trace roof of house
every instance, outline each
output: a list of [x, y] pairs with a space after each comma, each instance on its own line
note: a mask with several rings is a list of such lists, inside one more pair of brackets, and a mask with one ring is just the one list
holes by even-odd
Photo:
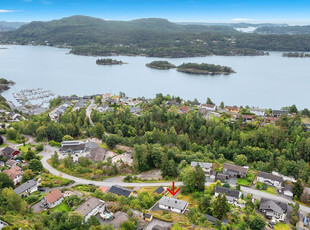
[[241, 172], [242, 173], [247, 174], [248, 172], [248, 168], [244, 167], [231, 164], [227, 163], [224, 163], [223, 168], [225, 168], [231, 171]]
[[16, 151], [10, 147], [5, 147], [2, 151], [2, 152], [10, 155]]
[[158, 187], [154, 192], [155, 193], [160, 194], [164, 192], [166, 190], [162, 187]]
[[215, 189], [215, 193], [220, 193], [225, 194], [228, 198], [228, 196], [230, 197], [239, 198], [241, 192], [238, 190], [231, 189], [224, 187], [216, 186]]
[[264, 198], [262, 198], [260, 202], [260, 206], [259, 209], [264, 210], [271, 210], [279, 213], [286, 212], [287, 210], [287, 204], [285, 203], [273, 200]]
[[89, 199], [80, 206], [75, 210], [77, 212], [83, 216], [86, 216], [93, 210], [98, 206], [102, 204], [102, 202], [98, 199], [93, 197]]
[[225, 180], [229, 178], [228, 177], [226, 174], [222, 173], [217, 173], [216, 178], [217, 179], [221, 180]]
[[17, 176], [19, 176], [23, 174], [23, 172], [21, 168], [17, 166], [16, 166], [12, 167], [12, 168], [8, 170], [4, 170], [3, 173], [6, 173], [10, 178], [10, 179], [14, 180]]
[[9, 167], [11, 167], [17, 164], [18, 162], [14, 160], [9, 160], [4, 163]]
[[31, 180], [29, 180], [23, 184], [18, 187], [14, 189], [14, 192], [17, 194], [21, 194], [27, 190], [37, 185], [36, 181], [33, 179]]
[[98, 161], [104, 161], [106, 153], [106, 149], [99, 147], [98, 148], [92, 149], [91, 150], [89, 156], [88, 154], [88, 158], [89, 158], [93, 161], [97, 162]]
[[113, 185], [109, 190], [109, 192], [113, 193], [119, 196], [121, 196], [121, 195], [127, 198], [129, 197], [132, 192], [132, 190], [116, 185]]
[[55, 189], [53, 190], [45, 196], [45, 199], [51, 204], [52, 204], [58, 200], [63, 197], [63, 196], [60, 190], [59, 189]]
[[196, 167], [196, 165], [200, 165], [201, 168], [209, 169], [212, 168], [212, 163], [201, 162], [197, 162], [193, 161], [192, 163], [191, 161], [191, 167]]
[[284, 191], [288, 191], [292, 192], [293, 190], [293, 186], [292, 186], [288, 184], [287, 183], [284, 187]]
[[119, 211], [115, 213], [114, 216], [115, 217], [114, 220], [111, 221], [111, 223], [114, 227], [119, 228], [123, 222], [127, 221], [128, 220], [129, 220], [128, 216], [124, 213]]
[[227, 106], [226, 109], [231, 110], [239, 110], [239, 107], [235, 106]]
[[216, 105], [210, 104], [201, 104], [202, 107], [214, 108], [215, 106]]
[[103, 193], [107, 192], [108, 190], [108, 188], [104, 186], [102, 186], [99, 188], [97, 189], [99, 190]]
[[155, 225], [152, 229], [153, 230], [165, 230], [169, 228], [158, 225]]
[[174, 198], [166, 197], [168, 196], [163, 196], [158, 202], [158, 204], [167, 206], [173, 208], [181, 210], [183, 210], [187, 207], [188, 203], [186, 201], [180, 200]]
[[283, 177], [281, 176], [275, 175], [268, 173], [259, 171], [257, 175], [257, 177], [260, 177], [268, 179], [275, 181], [281, 182], [283, 181]]
[[198, 113], [202, 114], [203, 115], [208, 115], [209, 113], [211, 111], [205, 108], [199, 108], [197, 112]]
[[150, 218], [152, 217], [152, 214], [148, 213], [146, 213], [145, 212], [144, 217], [149, 219]]
[[181, 112], [186, 113], [191, 110], [193, 109], [187, 106], [181, 106], [179, 109]]
[[209, 221], [213, 223], [214, 223], [219, 220], [217, 218], [207, 214], [205, 214], [205, 216], [207, 219]]

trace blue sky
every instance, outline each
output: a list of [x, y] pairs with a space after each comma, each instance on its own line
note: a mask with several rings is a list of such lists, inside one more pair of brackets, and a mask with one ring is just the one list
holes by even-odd
[[219, 0], [0, 0], [0, 20], [15, 21], [51, 20], [73, 15], [85, 15], [114, 20], [129, 20], [138, 18], [153, 17], [167, 18], [171, 21], [212, 22], [239, 22], [243, 21], [255, 23], [262, 22], [289, 22], [292, 24], [303, 24], [310, 23], [310, 0]]

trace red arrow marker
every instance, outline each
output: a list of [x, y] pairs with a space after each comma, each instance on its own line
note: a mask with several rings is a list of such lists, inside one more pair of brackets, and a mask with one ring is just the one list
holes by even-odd
[[171, 191], [168, 187], [167, 189], [173, 196], [179, 192], [180, 190], [180, 188], [178, 188], [175, 192], [175, 182], [171, 182], [173, 183], [172, 186], [172, 190], [174, 191]]

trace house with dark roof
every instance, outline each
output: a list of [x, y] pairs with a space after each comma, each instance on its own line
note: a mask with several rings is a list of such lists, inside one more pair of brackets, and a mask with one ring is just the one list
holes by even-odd
[[236, 205], [238, 205], [238, 200], [241, 198], [242, 194], [239, 190], [236, 190], [224, 187], [216, 186], [215, 189], [215, 197], [217, 197], [221, 192], [221, 194], [225, 194], [228, 202], [229, 203]]
[[257, 175], [257, 182], [265, 183], [272, 186], [280, 187], [282, 186], [283, 178], [284, 177], [280, 176], [264, 172], [259, 171]]
[[33, 179], [31, 180], [29, 180], [18, 187], [14, 189], [14, 192], [19, 195], [22, 195], [27, 196], [32, 193], [38, 190], [38, 186], [36, 181]]
[[108, 192], [110, 192], [119, 196], [123, 196], [127, 198], [133, 195], [133, 191], [129, 189], [116, 185], [113, 185], [109, 190]]
[[61, 142], [61, 151], [68, 153], [83, 152], [85, 151], [86, 147], [85, 148], [85, 143], [83, 141], [73, 140], [71, 141], [65, 141]]
[[202, 162], [198, 162], [192, 161], [191, 163], [191, 167], [196, 167], [198, 165], [201, 167], [204, 172], [206, 177], [210, 177], [211, 172], [212, 168], [212, 163]]
[[240, 177], [245, 178], [248, 172], [248, 167], [244, 167], [231, 164], [227, 163], [224, 163], [223, 166], [223, 173], [229, 175], [229, 177]]
[[179, 199], [172, 198], [165, 196], [163, 196], [158, 202], [159, 208], [162, 209], [167, 210], [171, 210], [173, 212], [179, 213], [183, 213], [186, 209], [188, 205], [188, 202], [181, 200], [177, 200]]
[[283, 114], [289, 115], [288, 114], [290, 113], [286, 110], [273, 110], [272, 113], [274, 117], [279, 117]]
[[291, 197], [293, 197], [293, 186], [289, 184], [287, 184], [284, 186], [283, 193], [285, 195]]
[[46, 208], [52, 208], [62, 203], [64, 199], [63, 195], [59, 189], [55, 189], [51, 191], [42, 199], [42, 206]]
[[229, 177], [227, 174], [221, 173], [217, 173], [215, 179], [216, 181], [219, 180], [223, 182], [224, 182], [228, 181], [226, 180], [230, 178]]
[[286, 217], [287, 209], [288, 208], [287, 204], [282, 202], [264, 198], [262, 198], [260, 202], [259, 210], [267, 217], [265, 218], [271, 219], [271, 222], [276, 223], [285, 221]]
[[154, 195], [160, 195], [166, 190], [162, 187], [159, 187], [154, 191]]
[[93, 162], [104, 161], [106, 156], [106, 149], [102, 148], [103, 147], [99, 147], [97, 148], [91, 149], [89, 154], [86, 155], [86, 158], [90, 159]]
[[104, 211], [105, 208], [104, 201], [98, 199], [94, 197], [90, 198], [75, 210], [78, 213], [84, 217], [85, 221], [88, 221], [91, 216], [95, 216], [96, 215], [100, 212]]
[[207, 214], [203, 215], [206, 217], [208, 221], [212, 223], [212, 225], [215, 225], [216, 222], [219, 221], [217, 218]]
[[2, 155], [8, 160], [15, 158], [18, 154], [19, 156], [20, 151], [18, 150], [16, 150], [10, 147], [5, 147], [1, 152], [2, 154], [0, 155]]
[[129, 217], [124, 213], [119, 211], [114, 214], [114, 219], [110, 222], [116, 229], [120, 228], [122, 223], [128, 221], [129, 219]]

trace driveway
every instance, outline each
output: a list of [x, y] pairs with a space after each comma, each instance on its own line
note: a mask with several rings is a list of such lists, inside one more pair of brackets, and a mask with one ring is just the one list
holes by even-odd
[[156, 219], [152, 219], [152, 221], [143, 229], [148, 230], [152, 230], [154, 226], [158, 225], [162, 227], [166, 227], [167, 229], [171, 227], [172, 225], [171, 223], [163, 221]]
[[91, 114], [92, 110], [97, 106], [94, 104], [94, 99], [92, 99], [90, 104], [89, 105], [86, 109], [86, 114], [89, 119], [91, 125], [94, 126], [94, 124], [92, 120], [91, 119]]
[[33, 210], [33, 212], [38, 213], [42, 211], [43, 209], [41, 206], [41, 200], [32, 206], [31, 207]]

